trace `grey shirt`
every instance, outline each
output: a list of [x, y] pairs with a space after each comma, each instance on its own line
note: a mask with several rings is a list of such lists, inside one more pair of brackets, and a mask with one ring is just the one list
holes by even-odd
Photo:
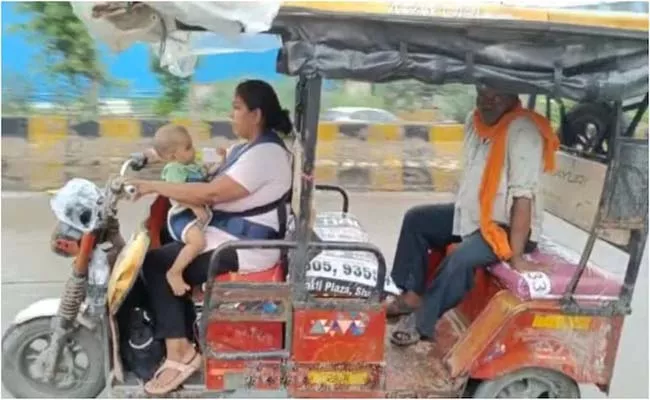
[[[500, 183], [494, 200], [493, 221], [506, 225], [510, 225], [510, 212], [514, 197], [530, 198], [533, 202], [531, 240], [537, 241], [541, 230], [543, 211], [543, 204], [540, 194], [541, 177], [543, 172], [543, 139], [535, 123], [527, 117], [519, 117], [509, 125], [506, 154]], [[481, 139], [474, 128], [472, 112], [465, 121], [463, 153], [463, 170], [455, 203], [454, 224], [453, 234], [464, 237], [473, 233], [479, 229], [480, 213], [479, 192], [483, 174], [490, 148], [490, 141]]]

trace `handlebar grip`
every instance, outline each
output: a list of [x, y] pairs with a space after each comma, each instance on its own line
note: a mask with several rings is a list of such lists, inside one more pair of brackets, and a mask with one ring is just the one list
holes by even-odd
[[134, 171], [139, 171], [143, 169], [148, 163], [148, 158], [145, 153], [141, 152], [139, 153], [132, 153], [130, 158], [132, 162], [131, 163], [131, 169]]

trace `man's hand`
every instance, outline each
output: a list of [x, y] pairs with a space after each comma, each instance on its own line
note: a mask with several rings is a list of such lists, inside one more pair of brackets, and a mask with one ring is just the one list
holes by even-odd
[[182, 296], [191, 289], [189, 285], [183, 280], [182, 272], [177, 271], [173, 269], [171, 269], [167, 272], [166, 277], [167, 281], [171, 289], [175, 296]]
[[510, 259], [509, 263], [512, 269], [520, 272], [533, 271], [539, 271], [544, 268], [545, 265], [532, 262], [525, 259], [521, 256], [515, 256]]
[[515, 197], [513, 200], [513, 204], [511, 209], [509, 242], [512, 252], [514, 258], [520, 258], [523, 253], [530, 236], [532, 221], [532, 200], [524, 197]]

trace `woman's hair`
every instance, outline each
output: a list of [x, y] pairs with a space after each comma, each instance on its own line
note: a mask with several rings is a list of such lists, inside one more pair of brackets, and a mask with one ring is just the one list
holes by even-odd
[[236, 95], [241, 98], [250, 111], [259, 109], [261, 113], [263, 121], [263, 129], [268, 130], [274, 130], [281, 133], [289, 134], [293, 131], [293, 126], [288, 111], [281, 108], [277, 95], [272, 86], [265, 82], [260, 80], [247, 80], [240, 83], [235, 90]]

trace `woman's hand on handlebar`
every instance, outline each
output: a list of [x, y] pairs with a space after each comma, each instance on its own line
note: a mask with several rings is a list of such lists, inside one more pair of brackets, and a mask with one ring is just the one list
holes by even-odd
[[155, 193], [155, 181], [142, 180], [133, 179], [129, 179], [124, 184], [133, 186], [137, 190], [133, 196], [133, 201], [137, 200], [143, 196], [150, 194]]

